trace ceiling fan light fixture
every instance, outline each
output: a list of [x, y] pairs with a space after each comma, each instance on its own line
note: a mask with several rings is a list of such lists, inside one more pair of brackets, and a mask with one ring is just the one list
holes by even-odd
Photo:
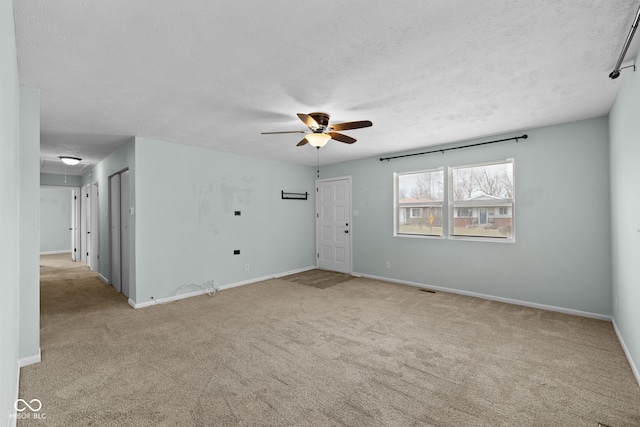
[[331, 136], [327, 134], [323, 133], [310, 133], [305, 136], [305, 138], [309, 143], [311, 145], [317, 148], [320, 148], [326, 145], [326, 144], [331, 138]]
[[76, 157], [66, 156], [59, 156], [59, 159], [64, 163], [67, 165], [74, 166], [72, 165], [77, 165], [82, 159]]

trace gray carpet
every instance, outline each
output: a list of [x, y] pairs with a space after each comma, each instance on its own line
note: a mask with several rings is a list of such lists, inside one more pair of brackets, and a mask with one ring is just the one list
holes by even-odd
[[18, 426], [191, 426], [598, 426], [599, 422], [611, 427], [640, 426], [640, 391], [610, 323], [440, 292], [432, 294], [407, 286], [356, 278], [322, 289], [299, 285], [283, 277], [167, 304], [136, 310], [129, 308], [124, 297], [102, 283], [84, 267], [70, 265], [53, 257], [43, 257], [42, 298], [42, 363], [21, 369], [20, 397], [26, 400], [39, 398], [47, 420], [20, 420]]

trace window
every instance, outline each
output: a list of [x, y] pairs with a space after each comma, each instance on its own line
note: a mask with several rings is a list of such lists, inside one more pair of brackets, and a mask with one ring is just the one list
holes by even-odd
[[[457, 236], [508, 239], [513, 239], [514, 219], [512, 215], [514, 200], [513, 160], [490, 164], [450, 168], [449, 181], [449, 202], [452, 214], [450, 220], [450, 236]], [[498, 209], [499, 217], [492, 215], [496, 208]]]
[[443, 225], [442, 210], [444, 199], [444, 172], [441, 168], [434, 170], [395, 174], [395, 226], [394, 230], [396, 235], [410, 235], [443, 236]]

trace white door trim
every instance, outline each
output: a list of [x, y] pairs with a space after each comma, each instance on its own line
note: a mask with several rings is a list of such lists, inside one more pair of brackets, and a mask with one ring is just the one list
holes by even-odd
[[319, 267], [320, 240], [319, 217], [319, 184], [336, 181], [347, 181], [347, 183], [349, 194], [349, 199], [347, 209], [347, 218], [349, 233], [349, 249], [347, 254], [349, 258], [348, 274], [353, 274], [353, 236], [354, 231], [352, 213], [352, 176], [339, 176], [341, 177], [336, 177], [320, 179], [316, 179], [315, 185], [316, 189], [315, 205], [316, 219], [315, 225], [316, 247], [316, 267]]
[[80, 196], [80, 256], [79, 260], [91, 268], [90, 263], [89, 255], [91, 243], [91, 234], [90, 236], [91, 229], [90, 214], [91, 216], [90, 184], [87, 184], [81, 187]]
[[90, 214], [91, 246], [89, 250], [90, 255], [89, 260], [89, 264], [92, 271], [99, 271], [99, 196], [99, 184], [98, 181], [91, 183], [90, 198]]
[[121, 292], [121, 243], [120, 236], [121, 224], [120, 219], [121, 211], [120, 206], [121, 194], [120, 173], [118, 172], [108, 177], [109, 195], [109, 240], [110, 252], [109, 256], [110, 262], [110, 284], [119, 292]]

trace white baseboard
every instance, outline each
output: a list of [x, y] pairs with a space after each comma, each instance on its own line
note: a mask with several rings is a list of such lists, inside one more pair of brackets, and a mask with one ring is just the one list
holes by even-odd
[[616, 334], [626, 356], [626, 357], [638, 384], [640, 387], [640, 372], [634, 361], [618, 328], [614, 318], [612, 318], [612, 323]]
[[358, 273], [352, 274], [358, 276], [372, 279], [402, 284], [421, 288], [457, 294], [501, 302], [533, 308], [573, 315], [590, 318], [608, 321], [612, 321], [612, 317], [608, 315], [577, 310], [561, 307], [548, 305], [513, 299], [460, 290], [456, 289], [430, 285], [414, 282]]
[[[164, 298], [156, 299], [141, 303], [137, 303], [131, 299], [128, 300], [129, 305], [135, 309], [148, 307], [154, 305], [163, 304], [208, 293], [208, 291], [199, 288], [197, 291], [190, 292]], [[317, 268], [314, 266], [313, 266], [303, 268], [261, 277], [251, 279], [244, 281], [218, 286], [217, 291], [220, 291], [271, 279], [306, 271]]]
[[310, 266], [298, 269], [288, 271], [276, 274], [273, 278], [278, 278], [294, 274], [316, 269], [317, 268], [314, 264], [314, 266]]
[[[9, 419], [7, 423], [7, 427], [16, 427], [17, 423], [17, 416], [16, 418], [17, 410], [15, 409], [15, 405], [12, 405], [11, 410], [12, 412], [9, 413]], [[16, 380], [15, 398], [14, 402], [17, 402], [19, 395], [20, 370], [20, 364], [19, 360], [15, 362], [17, 366], [16, 373], [17, 371]]]
[[41, 350], [39, 347], [37, 355], [29, 356], [24, 358], [18, 359], [18, 364], [19, 368], [42, 362], [41, 361]]
[[57, 251], [52, 251], [40, 252], [40, 255], [49, 255], [71, 253], [71, 250], [59, 250]]
[[108, 279], [100, 273], [99, 272], [98, 276], [104, 283], [108, 285], [110, 284]]

